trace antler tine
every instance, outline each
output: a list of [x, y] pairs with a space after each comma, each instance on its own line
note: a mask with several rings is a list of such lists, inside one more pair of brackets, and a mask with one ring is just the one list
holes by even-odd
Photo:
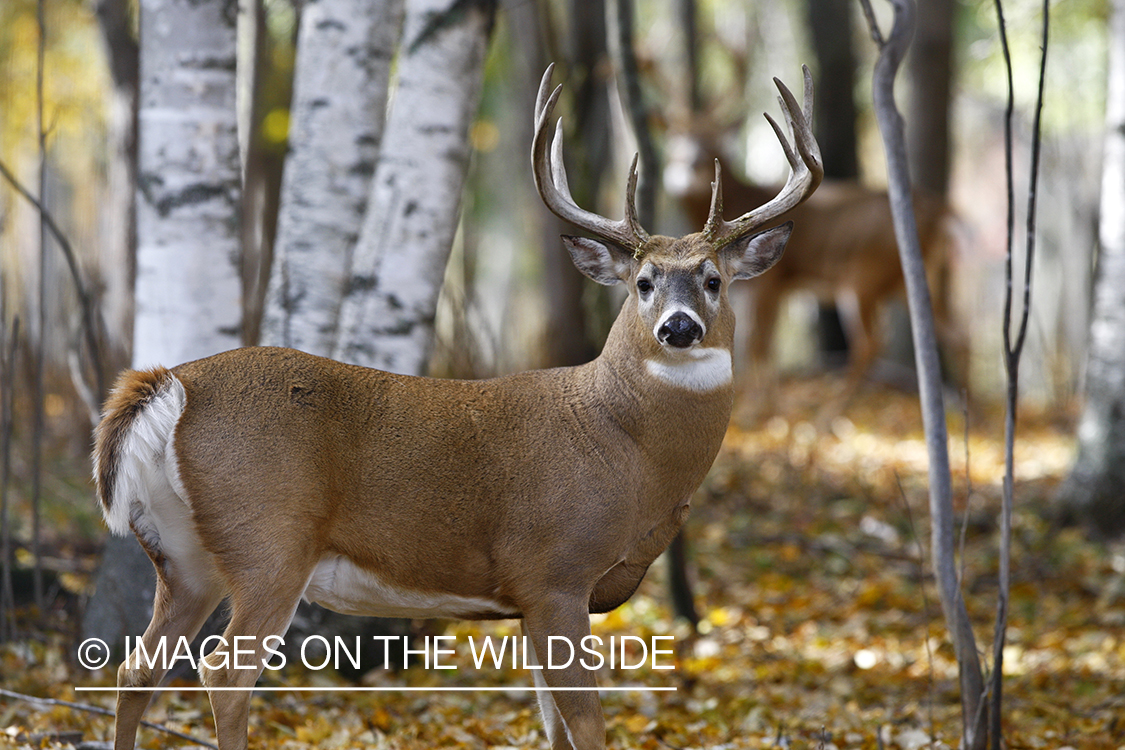
[[812, 124], [813, 118], [813, 103], [814, 103], [812, 78], [810, 70], [807, 65], [802, 64], [803, 82], [803, 106], [802, 110], [805, 120]]
[[632, 235], [636, 237], [638, 241], [635, 251], [649, 240], [650, 236], [640, 223], [637, 211], [635, 197], [639, 172], [638, 166], [639, 160], [639, 153], [635, 153], [629, 170], [629, 176], [627, 180], [625, 207], [625, 220]]
[[562, 153], [563, 140], [561, 122], [557, 125], [549, 159], [547, 124], [550, 119], [562, 88], [561, 84], [548, 94], [554, 64], [550, 64], [543, 75], [537, 97], [534, 120], [535, 130], [532, 149], [533, 175], [538, 192], [545, 205], [558, 216], [588, 232], [636, 254], [649, 239], [648, 233], [641, 227], [636, 215], [635, 194], [637, 175], [637, 158], [634, 159], [627, 185], [625, 218], [615, 222], [579, 207], [570, 194]]
[[[813, 123], [813, 83], [810, 70], [806, 65], [802, 65], [803, 77], [803, 104], [800, 110], [802, 114], [801, 120], [807, 131], [807, 138], [795, 138], [795, 145], [805, 162], [811, 165], [815, 163], [819, 171], [817, 186], [823, 177], [823, 165], [818, 144], [812, 131]], [[781, 88], [783, 95], [787, 95], [790, 105], [786, 110], [795, 112], [797, 105], [796, 99], [782, 83], [778, 80], [777, 83]]]
[[779, 102], [793, 141], [791, 146], [782, 128], [771, 116], [765, 115], [776, 134], [791, 169], [785, 185], [772, 200], [730, 222], [722, 220], [721, 194], [718, 187], [718, 172], [713, 190], [711, 215], [704, 228], [705, 235], [716, 247], [722, 247], [750, 233], [795, 207], [813, 193], [823, 178], [823, 167], [819, 148], [812, 130], [813, 81], [808, 67], [803, 65], [803, 106], [780, 80], [773, 79], [780, 92]]
[[[554, 63], [550, 63], [547, 68], [543, 77], [538, 91], [534, 113], [536, 130], [539, 130], [539, 119], [541, 114], [547, 109], [548, 99], [552, 93], [549, 86], [554, 67]], [[557, 97], [557, 92], [561, 91], [561, 84], [555, 88], [554, 93]], [[553, 110], [553, 103], [551, 106]]]
[[715, 158], [715, 176], [714, 180], [711, 184], [712, 188], [712, 196], [709, 215], [703, 231], [706, 237], [711, 238], [715, 237], [720, 227], [722, 221], [723, 207], [723, 201], [721, 185], [721, 168], [719, 159]]
[[564, 135], [561, 118], [556, 124], [554, 138], [551, 145], [551, 158], [550, 165], [552, 182], [567, 202], [574, 203], [569, 187], [567, 174], [565, 168], [563, 154]]

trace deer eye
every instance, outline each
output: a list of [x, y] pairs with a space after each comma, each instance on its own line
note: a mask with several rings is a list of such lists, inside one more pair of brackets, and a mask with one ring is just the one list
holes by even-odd
[[653, 284], [648, 278], [639, 278], [636, 283], [636, 286], [639, 293], [643, 294], [647, 294], [653, 290]]
[[716, 292], [720, 290], [721, 286], [721, 279], [718, 277], [712, 277], [706, 282], [706, 286], [709, 291]]

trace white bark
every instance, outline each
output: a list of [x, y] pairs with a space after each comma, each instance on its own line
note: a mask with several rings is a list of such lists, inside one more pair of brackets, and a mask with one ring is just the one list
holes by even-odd
[[1085, 403], [1078, 430], [1078, 456], [1070, 477], [1061, 490], [1062, 501], [1082, 517], [1097, 535], [1112, 536], [1125, 533], [1125, 503], [1120, 490], [1125, 479], [1125, 299], [1120, 291], [1125, 287], [1125, 0], [1113, 0], [1110, 25], [1106, 128], [1103, 163], [1099, 234], [1099, 251], [1086, 363]]
[[[141, 0], [141, 62], [137, 212], [137, 255], [133, 363], [137, 367], [155, 364], [173, 365], [240, 345], [239, 211], [240, 173], [235, 118], [235, 0]], [[142, 632], [151, 615], [155, 578], [151, 564], [133, 536], [109, 538], [83, 624], [84, 637], [97, 636], [119, 649], [124, 637]]]
[[458, 220], [462, 190], [469, 160], [468, 129], [477, 111], [483, 75], [483, 64], [494, 12], [493, 3], [465, 3], [454, 0], [408, 0], [398, 70], [398, 79], [366, 215], [341, 308], [339, 336], [333, 357], [400, 373], [423, 373], [432, 347], [434, 314]]
[[239, 210], [240, 178], [235, 108], [235, 0], [143, 0], [141, 10], [141, 74], [137, 224], [137, 266], [133, 364], [141, 366], [157, 363], [171, 365], [239, 346], [240, 342]]
[[283, 179], [277, 241], [262, 330], [262, 343], [290, 346], [326, 357], [331, 351], [346, 274], [355, 240], [360, 230], [383, 131], [390, 67], [401, 22], [401, 0], [314, 0], [304, 5], [299, 33], [289, 154]]

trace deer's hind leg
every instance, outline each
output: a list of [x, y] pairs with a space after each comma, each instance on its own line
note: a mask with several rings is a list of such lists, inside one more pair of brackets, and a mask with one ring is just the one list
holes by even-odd
[[[164, 558], [162, 554], [142, 544], [153, 560], [157, 573], [157, 581], [152, 618], [138, 646], [118, 668], [117, 683], [119, 687], [157, 687], [167, 673], [172, 656], [181, 638], [191, 641], [224, 596], [222, 590], [205, 576], [193, 577], [189, 567]], [[135, 746], [136, 736], [141, 719], [153, 696], [153, 691], [127, 691], [118, 692], [113, 750], [130, 750]]]
[[736, 388], [739, 420], [752, 423], [773, 414], [776, 410], [780, 378], [773, 352], [775, 333], [781, 305], [788, 291], [783, 284], [776, 283], [774, 279], [756, 279], [748, 303], [750, 322], [745, 359], [736, 375]]

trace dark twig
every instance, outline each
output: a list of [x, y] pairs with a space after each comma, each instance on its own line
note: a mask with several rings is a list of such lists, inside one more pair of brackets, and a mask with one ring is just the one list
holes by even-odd
[[885, 46], [886, 42], [878, 25], [873, 8], [869, 0], [860, 0], [862, 9], [866, 20], [868, 24], [870, 34], [877, 48], [881, 49]]
[[964, 584], [966, 557], [965, 553], [970, 515], [970, 506], [973, 494], [973, 487], [971, 471], [970, 427], [970, 416], [968, 406], [968, 397], [964, 398], [965, 407], [963, 412], [964, 424], [964, 442], [966, 486], [965, 495], [966, 499], [959, 539], [959, 557], [961, 564], [958, 580], [959, 584]]
[[999, 587], [993, 649], [993, 669], [989, 684], [990, 703], [989, 720], [990, 747], [994, 750], [1001, 748], [1001, 728], [1003, 653], [1006, 637], [1011, 575], [1011, 545], [1014, 498], [1014, 447], [1018, 401], [1019, 367], [1028, 328], [1030, 309], [1031, 278], [1034, 258], [1038, 172], [1041, 138], [1041, 116], [1043, 104], [1049, 27], [1049, 2], [1044, 0], [1042, 12], [1042, 37], [1038, 92], [1033, 127], [1026, 224], [1022, 311], [1018, 331], [1013, 342], [1012, 333], [1014, 201], [1014, 176], [1012, 149], [1012, 123], [1014, 107], [1014, 90], [1012, 64], [1001, 0], [995, 0], [1002, 49], [1007, 71], [1008, 95], [1005, 124], [1005, 148], [1007, 189], [1008, 193], [1006, 275], [1003, 327], [1004, 359], [1008, 380], [1005, 415], [1005, 468], [1000, 536]]
[[106, 392], [98, 336], [97, 318], [93, 299], [84, 282], [74, 249], [54, 219], [52, 213], [33, 195], [25, 187], [4, 163], [0, 160], [0, 174], [21, 196], [35, 207], [42, 217], [46, 227], [59, 245], [68, 266], [82, 310], [83, 325], [96, 385], [96, 392], [102, 396]]
[[[112, 717], [116, 714], [113, 710], [94, 705], [28, 695], [0, 688], [0, 696], [6, 697], [31, 703], [52, 706], [63, 707]], [[141, 725], [188, 741], [201, 746], [218, 750], [216, 745], [189, 734], [183, 733], [158, 724], [142, 720]]]
[[14, 317], [10, 340], [5, 340], [7, 329], [6, 311], [4, 310], [3, 279], [0, 274], [0, 350], [0, 642], [15, 638], [14, 594], [12, 576], [11, 528], [9, 520], [8, 488], [11, 471], [12, 412], [14, 403], [14, 376], [19, 335], [19, 316]]
[[[32, 516], [31, 551], [34, 559], [33, 574], [33, 591], [35, 607], [42, 613], [44, 606], [40, 542], [41, 530], [42, 462], [45, 438], [44, 433], [44, 373], [46, 350], [47, 232], [40, 212], [39, 241], [39, 266], [37, 312], [33, 357], [31, 463], [31, 500]], [[46, 186], [46, 167], [47, 163], [46, 132], [44, 121], [44, 70], [46, 42], [45, 0], [37, 0], [36, 13], [38, 28], [36, 84], [36, 117], [38, 160], [38, 190], [40, 201], [44, 201]]]

